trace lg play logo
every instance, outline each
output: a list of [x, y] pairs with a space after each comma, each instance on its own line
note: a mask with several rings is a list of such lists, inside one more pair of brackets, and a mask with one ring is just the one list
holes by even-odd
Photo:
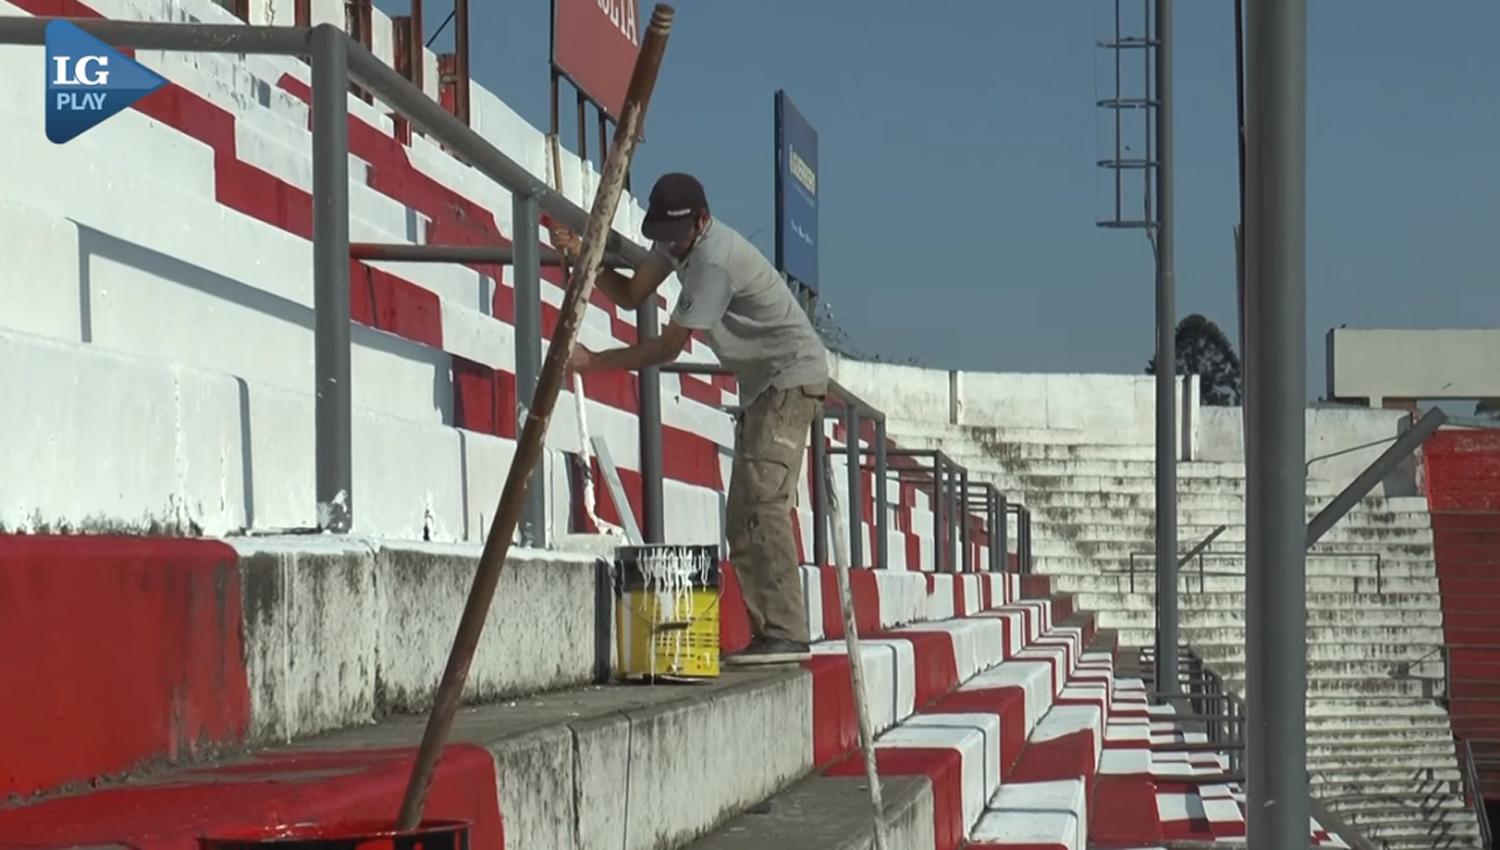
[[47, 25], [45, 34], [46, 72], [46, 135], [49, 140], [59, 144], [69, 141], [131, 105], [167, 83], [164, 78], [117, 51], [73, 24], [63, 21], [52, 21]]

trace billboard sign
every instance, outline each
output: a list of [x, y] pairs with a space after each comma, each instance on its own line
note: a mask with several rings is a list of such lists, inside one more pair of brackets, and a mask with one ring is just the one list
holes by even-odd
[[552, 0], [552, 65], [612, 119], [619, 119], [639, 48], [638, 0]]
[[778, 270], [816, 292], [818, 281], [818, 165], [816, 133], [782, 90], [775, 95], [776, 157], [776, 263]]

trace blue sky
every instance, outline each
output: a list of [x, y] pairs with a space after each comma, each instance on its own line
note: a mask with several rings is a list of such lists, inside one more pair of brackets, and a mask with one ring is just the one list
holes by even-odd
[[[692, 170], [704, 180], [717, 214], [772, 253], [774, 91], [785, 88], [819, 132], [822, 293], [860, 349], [940, 367], [1017, 371], [1140, 372], [1153, 346], [1152, 265], [1143, 234], [1100, 230], [1093, 221], [1111, 195], [1095, 164], [1109, 142], [1094, 104], [1107, 84], [1093, 40], [1112, 17], [1112, 5], [1094, 0], [994, 0], [942, 3], [679, 0], [677, 21], [651, 111], [650, 137], [635, 159], [638, 186], [665, 170]], [[1500, 322], [1500, 52], [1500, 5], [1489, 0], [1314, 0], [1310, 9], [1308, 309], [1309, 395], [1323, 392], [1323, 335], [1332, 326], [1468, 327]], [[1232, 225], [1237, 218], [1232, 4], [1227, 0], [1178, 0], [1176, 19], [1177, 280], [1179, 315], [1203, 312], [1235, 336]], [[538, 127], [548, 125], [548, 4], [545, 0], [473, 4], [474, 75]], [[447, 10], [429, 3], [430, 29]], [[575, 138], [567, 116], [563, 138]]]

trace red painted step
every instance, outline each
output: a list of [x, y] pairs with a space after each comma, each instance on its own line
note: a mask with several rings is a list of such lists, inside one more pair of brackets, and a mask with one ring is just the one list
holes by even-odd
[[1459, 671], [1455, 671], [1455, 677], [1451, 683], [1451, 687], [1449, 695], [1451, 702], [1456, 703], [1474, 700], [1492, 701], [1500, 705], [1500, 679], [1467, 678], [1459, 676]]
[[1469, 595], [1473, 594], [1486, 595], [1494, 595], [1496, 586], [1493, 580], [1485, 578], [1442, 578], [1442, 569], [1440, 565], [1440, 589], [1445, 600], [1451, 599], [1455, 595]]
[[1465, 512], [1459, 511], [1439, 511], [1431, 514], [1431, 521], [1434, 531], [1455, 531], [1474, 530], [1500, 532], [1500, 512], [1480, 511]]

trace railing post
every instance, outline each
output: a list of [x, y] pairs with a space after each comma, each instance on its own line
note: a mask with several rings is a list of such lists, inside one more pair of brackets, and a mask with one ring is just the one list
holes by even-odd
[[813, 556], [814, 564], [821, 567], [829, 563], [828, 552], [827, 510], [828, 506], [827, 477], [824, 473], [825, 460], [827, 451], [824, 434], [824, 412], [821, 408], [814, 418], [810, 435], [811, 450], [812, 496], [814, 520], [813, 535]]
[[[652, 366], [641, 369], [638, 376], [640, 447], [642, 479], [642, 533], [647, 543], [665, 543], [663, 495], [663, 463], [660, 368]], [[637, 310], [638, 337], [643, 340], [659, 336], [659, 316], [656, 295], [651, 295]]]
[[313, 268], [315, 324], [314, 353], [315, 379], [315, 484], [318, 528], [342, 534], [352, 529], [352, 421], [347, 97], [349, 84], [346, 34], [326, 23], [311, 32], [313, 156]]
[[[535, 197], [516, 192], [512, 196], [513, 264], [517, 423], [527, 419], [527, 403], [533, 398], [542, 363], [539, 223], [540, 219], [539, 205]], [[545, 511], [546, 499], [545, 464], [539, 464], [532, 474], [527, 490], [519, 527], [519, 543], [524, 546], [541, 548], [546, 545]], [[588, 456], [586, 446], [580, 457]], [[584, 470], [583, 475], [591, 475], [591, 470]]]
[[961, 513], [958, 500], [959, 468], [957, 462], [950, 462], [948, 468], [947, 495], [947, 524], [949, 547], [948, 545], [946, 566], [948, 572], [957, 572], [959, 568], [960, 533], [961, 527], [960, 517]]
[[966, 467], [959, 470], [959, 490], [957, 501], [959, 508], [957, 512], [957, 519], [959, 524], [960, 554], [960, 570], [964, 572], [974, 571], [973, 554], [971, 550], [971, 527], [969, 522], [968, 487], [968, 472]]
[[875, 564], [876, 568], [887, 568], [889, 564], [889, 527], [888, 488], [888, 463], [886, 441], [886, 424], [883, 416], [875, 421], [875, 497], [876, 551]]
[[1002, 571], [1008, 570], [1009, 564], [1008, 550], [1009, 546], [1009, 507], [1006, 495], [996, 489], [998, 526], [1000, 567]]
[[997, 528], [997, 518], [998, 492], [992, 487], [985, 489], [986, 499], [986, 515], [989, 559], [988, 560], [988, 570], [993, 573], [1000, 570], [1000, 562], [997, 548], [997, 541], [1003, 539]]
[[847, 476], [847, 508], [845, 512], [849, 526], [849, 567], [863, 566], [862, 515], [862, 458], [860, 444], [860, 418], [857, 406], [845, 400], [845, 416]]
[[933, 572], [944, 572], [944, 531], [945, 533], [943, 484], [944, 468], [944, 459], [941, 453], [934, 453], [933, 458], [933, 489], [932, 502], [933, 524]]

